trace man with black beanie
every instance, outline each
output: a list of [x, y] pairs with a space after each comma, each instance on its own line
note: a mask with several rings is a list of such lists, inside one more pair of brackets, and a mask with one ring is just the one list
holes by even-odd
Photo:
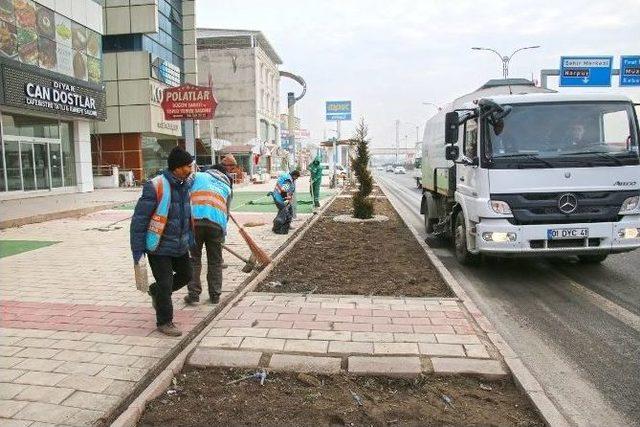
[[149, 264], [156, 282], [150, 285], [149, 291], [156, 314], [157, 329], [162, 333], [171, 336], [180, 336], [181, 332], [173, 323], [172, 293], [186, 285], [191, 279], [193, 274], [189, 256], [189, 247], [193, 239], [191, 227], [191, 213], [189, 190], [193, 180], [192, 175], [193, 157], [185, 150], [176, 145], [168, 156], [168, 170], [144, 183], [142, 195], [136, 205], [130, 226], [130, 240], [134, 263], [138, 263], [143, 256], [148, 255]]

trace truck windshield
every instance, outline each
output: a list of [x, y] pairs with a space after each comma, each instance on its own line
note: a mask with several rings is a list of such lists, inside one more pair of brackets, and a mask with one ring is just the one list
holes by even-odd
[[638, 134], [632, 105], [624, 102], [581, 102], [576, 103], [532, 104], [513, 104], [511, 112], [498, 124], [485, 126], [485, 157], [489, 162], [490, 167], [501, 168], [587, 166], [617, 166], [639, 164], [638, 149]]

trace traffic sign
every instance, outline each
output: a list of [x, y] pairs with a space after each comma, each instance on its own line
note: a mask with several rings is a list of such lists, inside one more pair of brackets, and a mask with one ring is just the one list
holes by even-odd
[[621, 56], [620, 77], [619, 86], [640, 86], [640, 55], [635, 56]]
[[560, 87], [611, 87], [611, 80], [613, 56], [584, 57], [568, 56], [561, 57], [560, 72]]
[[326, 121], [334, 121], [341, 120], [339, 121], [351, 120], [351, 101], [326, 101]]

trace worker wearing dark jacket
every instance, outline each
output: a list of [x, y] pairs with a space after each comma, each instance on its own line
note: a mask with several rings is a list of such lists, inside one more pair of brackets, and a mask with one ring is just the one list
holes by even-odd
[[189, 190], [192, 180], [192, 155], [179, 147], [174, 147], [168, 158], [168, 170], [148, 181], [144, 186], [142, 195], [136, 205], [130, 226], [130, 240], [134, 261], [136, 265], [146, 252], [155, 281], [149, 288], [153, 306], [156, 311], [156, 322], [159, 331], [169, 336], [181, 336], [180, 332], [173, 323], [173, 309], [171, 297], [172, 293], [186, 285], [192, 279], [192, 269], [189, 257], [189, 246], [193, 240], [191, 226], [191, 213]]

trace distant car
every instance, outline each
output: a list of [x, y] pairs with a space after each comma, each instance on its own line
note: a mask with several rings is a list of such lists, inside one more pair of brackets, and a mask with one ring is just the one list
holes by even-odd
[[384, 167], [382, 166], [377, 166], [376, 169], [378, 171], [383, 171], [384, 169]]
[[406, 169], [402, 166], [396, 166], [394, 170], [394, 174], [406, 174]]
[[394, 172], [394, 168], [393, 165], [387, 165], [385, 170], [387, 171], [385, 172]]

